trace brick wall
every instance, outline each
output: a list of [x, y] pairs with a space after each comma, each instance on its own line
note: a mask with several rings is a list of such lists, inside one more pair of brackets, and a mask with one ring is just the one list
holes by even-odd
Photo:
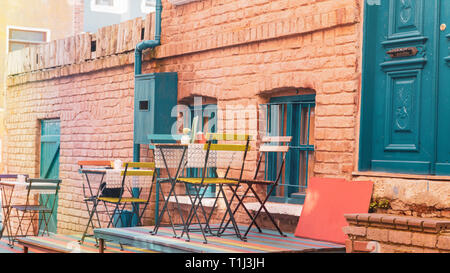
[[[216, 98], [218, 105], [230, 107], [232, 112], [239, 114], [241, 108], [267, 102], [271, 96], [316, 93], [315, 130], [315, 162], [311, 175], [351, 178], [355, 163], [360, 74], [360, 1], [351, 0], [335, 1], [319, 1], [257, 0], [253, 1], [205, 0], [175, 7], [163, 0], [162, 44], [154, 53], [146, 52], [143, 72], [179, 72], [179, 99], [184, 100], [196, 95]], [[39, 176], [39, 119], [61, 118], [61, 157], [60, 176], [63, 180], [58, 211], [58, 232], [65, 233], [80, 232], [88, 218], [82, 199], [81, 178], [76, 164], [78, 160], [132, 159], [133, 119], [133, 46], [140, 37], [140, 29], [151, 19], [143, 19], [101, 29], [97, 34], [76, 36], [42, 46], [41, 49], [20, 52], [10, 58], [9, 65], [7, 118], [6, 122], [8, 141], [4, 152], [8, 154], [8, 171]], [[250, 113], [247, 131], [252, 134], [258, 134], [257, 116]], [[237, 123], [238, 114], [230, 120], [220, 119], [218, 131]], [[252, 151], [246, 171], [247, 176], [251, 175], [257, 153]], [[97, 52], [89, 52], [90, 44], [94, 39], [97, 44]], [[33, 54], [38, 51], [39, 63], [31, 62]], [[144, 161], [148, 151], [143, 146]], [[237, 126], [230, 130], [243, 129]], [[145, 31], [147, 40], [150, 32]]]
[[76, 34], [83, 32], [84, 26], [84, 0], [74, 0], [74, 4], [73, 6], [74, 10], [73, 15], [73, 33]]

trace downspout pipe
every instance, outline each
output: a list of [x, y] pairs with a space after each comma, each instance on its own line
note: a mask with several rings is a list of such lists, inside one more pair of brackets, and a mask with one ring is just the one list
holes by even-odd
[[[161, 0], [156, 0], [155, 21], [155, 35], [154, 40], [149, 40], [143, 41], [137, 44], [135, 50], [135, 76], [142, 74], [142, 52], [147, 49], [154, 48], [161, 44], [161, 21], [162, 5]], [[134, 140], [133, 147], [133, 162], [140, 162], [140, 144], [136, 144]], [[132, 188], [133, 196], [139, 196], [139, 189]], [[137, 225], [137, 220], [134, 216], [132, 220], [132, 225], [135, 226]], [[139, 213], [138, 205], [139, 204], [135, 204], [135, 208]]]
[[[161, 21], [162, 5], [161, 0], [156, 0], [155, 23], [155, 36], [154, 40], [149, 40], [143, 41], [137, 44], [135, 50], [135, 75], [142, 75], [142, 53], [144, 50], [158, 46], [161, 44]], [[134, 143], [133, 148], [133, 162], [140, 162], [140, 144]]]

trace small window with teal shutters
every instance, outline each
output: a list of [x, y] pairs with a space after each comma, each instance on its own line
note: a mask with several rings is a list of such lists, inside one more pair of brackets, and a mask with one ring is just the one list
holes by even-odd
[[[315, 105], [315, 94], [309, 95], [275, 97], [271, 98], [268, 104], [261, 105], [265, 118], [265, 128], [267, 136], [291, 136], [292, 140], [290, 144], [290, 149], [286, 157], [286, 161], [281, 180], [277, 188], [269, 198], [269, 201], [273, 202], [303, 204], [308, 183], [308, 179], [312, 173], [314, 161], [314, 127]], [[281, 162], [281, 156], [274, 153], [266, 153], [265, 172], [265, 179], [275, 181]]]

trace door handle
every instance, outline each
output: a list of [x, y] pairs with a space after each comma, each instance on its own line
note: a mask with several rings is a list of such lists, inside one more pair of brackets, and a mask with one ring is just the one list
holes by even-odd
[[445, 23], [444, 23], [440, 25], [440, 29], [441, 31], [445, 31], [447, 27]]

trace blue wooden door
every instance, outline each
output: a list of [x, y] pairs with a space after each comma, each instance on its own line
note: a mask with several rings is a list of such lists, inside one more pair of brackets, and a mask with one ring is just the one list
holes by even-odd
[[[41, 145], [40, 168], [40, 177], [50, 179], [59, 179], [59, 167], [60, 145], [60, 120], [56, 119], [52, 120], [41, 120]], [[49, 232], [56, 233], [57, 229], [57, 206], [58, 200], [56, 200], [55, 210], [50, 220], [49, 225]], [[47, 203], [49, 206], [53, 204], [54, 196], [52, 195], [40, 195], [40, 204], [46, 204], [47, 199], [49, 199]], [[40, 229], [44, 227], [42, 223]], [[42, 215], [39, 216], [42, 218]]]
[[446, 165], [450, 157], [450, 146], [445, 139], [450, 132], [450, 126], [444, 121], [449, 118], [448, 101], [449, 92], [448, 77], [448, 67], [440, 56], [445, 53], [448, 57], [448, 38], [439, 28], [442, 19], [448, 18], [448, 0], [385, 0], [377, 1], [367, 0], [365, 13], [362, 106], [360, 153], [360, 170], [367, 170], [421, 174], [450, 173], [450, 169]]

